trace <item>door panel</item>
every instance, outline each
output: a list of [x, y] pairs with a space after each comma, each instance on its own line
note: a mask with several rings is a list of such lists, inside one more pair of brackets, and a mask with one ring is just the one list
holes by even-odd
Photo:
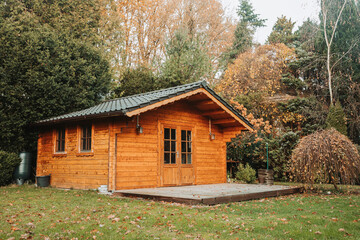
[[176, 167], [164, 167], [163, 172], [163, 185], [166, 186], [174, 186], [178, 185], [178, 177], [179, 179], [178, 168]]
[[174, 186], [178, 185], [179, 174], [177, 160], [177, 131], [175, 127], [164, 127], [163, 130], [163, 145], [162, 149], [163, 155], [162, 161], [163, 165], [163, 171], [162, 169], [163, 175], [163, 185], [166, 186]]
[[192, 185], [194, 182], [194, 174], [193, 167], [182, 167], [184, 166], [180, 167], [180, 174], [181, 178], [180, 185]]
[[193, 160], [192, 161], [193, 155], [193, 142], [192, 138], [193, 133], [191, 129], [187, 129], [181, 128], [180, 151], [181, 152], [180, 156], [181, 160], [179, 165], [180, 169], [180, 185], [191, 185], [195, 182], [194, 181]]
[[162, 186], [190, 185], [194, 184], [193, 155], [193, 133], [192, 128], [188, 128], [177, 126], [161, 125], [162, 133], [162, 144], [161, 151], [162, 159], [161, 157], [162, 171]]

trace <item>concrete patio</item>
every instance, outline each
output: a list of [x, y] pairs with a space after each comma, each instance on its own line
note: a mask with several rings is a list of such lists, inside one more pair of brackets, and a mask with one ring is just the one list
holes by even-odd
[[222, 183], [224, 184], [195, 185], [189, 186], [168, 187], [121, 190], [117, 191], [113, 194], [128, 197], [138, 197], [162, 201], [175, 202], [189, 204], [201, 204], [212, 205], [222, 203], [236, 202], [285, 195], [301, 192], [301, 188], [277, 185], [268, 186], [270, 185], [248, 184]]

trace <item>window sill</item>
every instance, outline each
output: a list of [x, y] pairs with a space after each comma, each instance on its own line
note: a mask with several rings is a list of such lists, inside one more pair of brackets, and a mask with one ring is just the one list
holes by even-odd
[[82, 157], [93, 156], [94, 154], [95, 153], [88, 151], [90, 152], [79, 152], [75, 155], [78, 157]]
[[55, 152], [55, 154], [54, 152], [52, 156], [55, 157], [67, 157], [67, 153], [65, 152]]

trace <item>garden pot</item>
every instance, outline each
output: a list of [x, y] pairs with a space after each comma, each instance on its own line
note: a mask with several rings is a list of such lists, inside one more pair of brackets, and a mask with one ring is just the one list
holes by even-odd
[[49, 175], [45, 176], [36, 176], [36, 182], [38, 187], [48, 187], [50, 184], [50, 176], [52, 175]]
[[258, 179], [260, 184], [262, 184], [273, 185], [274, 181], [274, 171], [269, 169], [259, 169], [258, 172]]

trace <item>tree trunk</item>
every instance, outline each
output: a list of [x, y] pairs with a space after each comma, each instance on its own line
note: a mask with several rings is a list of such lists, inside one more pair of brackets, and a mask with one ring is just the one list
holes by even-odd
[[333, 100], [332, 81], [332, 67], [335, 65], [331, 66], [331, 48], [335, 33], [341, 16], [345, 6], [347, 2], [347, 0], [345, 0], [343, 4], [337, 17], [337, 19], [333, 27], [330, 39], [328, 39], [327, 31], [326, 26], [327, 28], [327, 13], [328, 9], [326, 9], [325, 0], [322, 0], [321, 4], [323, 19], [323, 24], [324, 38], [326, 43], [327, 49], [327, 63], [326, 61], [328, 76], [328, 80], [330, 99], [330, 106], [334, 105], [333, 104]]
[[330, 106], [334, 105], [333, 104], [333, 99], [332, 82], [332, 73], [330, 65], [330, 59], [331, 51], [331, 47], [329, 46], [327, 50], [327, 63], [328, 79], [329, 90], [330, 98]]

